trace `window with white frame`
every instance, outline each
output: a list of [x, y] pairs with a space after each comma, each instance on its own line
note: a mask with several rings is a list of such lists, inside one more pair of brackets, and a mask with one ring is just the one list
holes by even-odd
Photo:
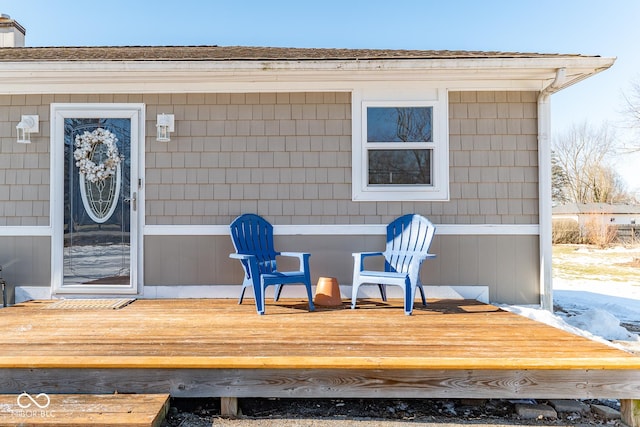
[[359, 144], [354, 144], [353, 199], [378, 201], [395, 200], [448, 200], [449, 196], [448, 167], [448, 142], [446, 101], [410, 102], [369, 102], [363, 101], [360, 119], [362, 124]]

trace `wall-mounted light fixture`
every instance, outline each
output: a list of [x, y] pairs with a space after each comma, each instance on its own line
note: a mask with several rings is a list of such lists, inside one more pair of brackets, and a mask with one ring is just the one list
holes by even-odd
[[156, 140], [160, 142], [170, 142], [170, 133], [174, 131], [174, 114], [157, 114], [157, 125], [156, 123], [157, 131], [157, 135]]
[[21, 120], [16, 127], [17, 131], [17, 143], [31, 143], [30, 136], [31, 138], [31, 133], [39, 133], [39, 115], [22, 115]]

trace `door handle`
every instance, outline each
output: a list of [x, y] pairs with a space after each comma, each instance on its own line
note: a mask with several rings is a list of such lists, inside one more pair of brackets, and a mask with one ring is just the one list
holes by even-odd
[[123, 201], [127, 203], [131, 203], [133, 212], [134, 211], [137, 211], [137, 192], [133, 192], [131, 198], [125, 198]]

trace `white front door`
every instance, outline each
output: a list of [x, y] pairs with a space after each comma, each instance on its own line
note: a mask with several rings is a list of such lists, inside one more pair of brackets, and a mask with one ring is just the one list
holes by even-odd
[[51, 104], [51, 123], [52, 243], [52, 294], [136, 294], [141, 280], [139, 264], [141, 248], [139, 232], [140, 228], [140, 148], [144, 140], [144, 104]]

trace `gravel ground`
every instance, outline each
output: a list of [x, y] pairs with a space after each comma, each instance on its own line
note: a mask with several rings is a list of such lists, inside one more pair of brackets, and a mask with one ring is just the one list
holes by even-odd
[[436, 426], [441, 427], [465, 425], [488, 426], [522, 425], [551, 426], [584, 426], [605, 425], [613, 427], [624, 426], [619, 419], [606, 419], [589, 410], [589, 403], [605, 405], [614, 408], [618, 405], [618, 401], [601, 401], [585, 402], [586, 412], [561, 412], [555, 417], [542, 417], [526, 419], [519, 415], [516, 405], [543, 405], [549, 403], [545, 400], [516, 402], [504, 400], [416, 399], [240, 399], [239, 404], [242, 415], [235, 419], [220, 417], [219, 399], [174, 399], [169, 413], [163, 427], [193, 427], [216, 426], [243, 427], [286, 427], [290, 426], [311, 427], [321, 426], [326, 427], [368, 426], [393, 427], [403, 427], [409, 424], [417, 426]]

